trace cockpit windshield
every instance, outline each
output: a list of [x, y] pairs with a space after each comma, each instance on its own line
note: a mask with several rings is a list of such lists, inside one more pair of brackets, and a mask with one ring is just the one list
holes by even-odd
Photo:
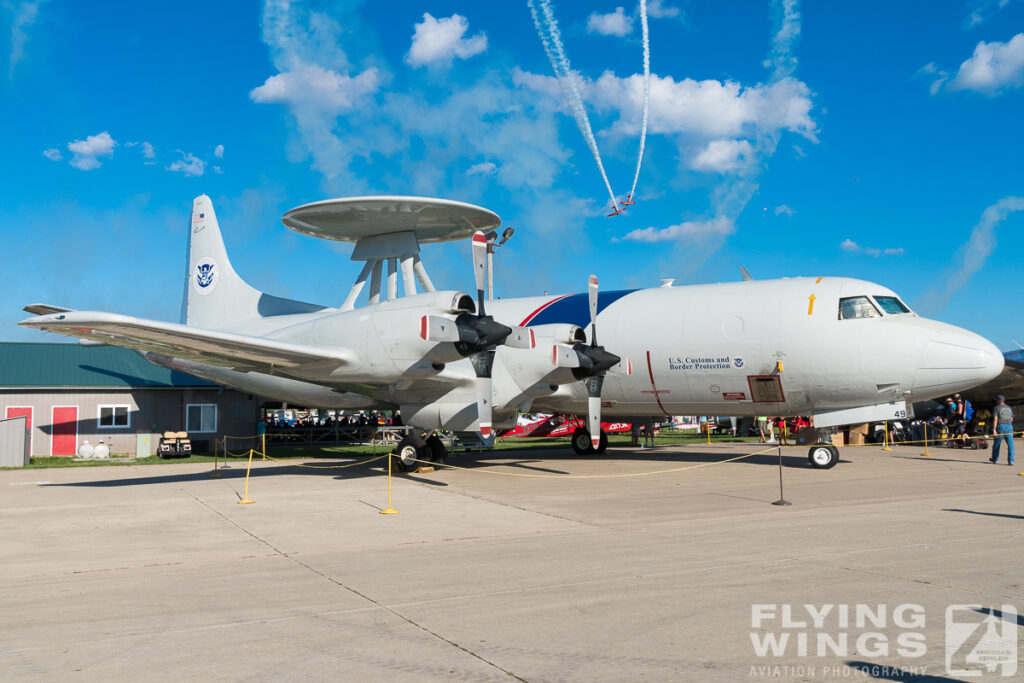
[[880, 317], [879, 311], [867, 296], [856, 296], [852, 297], [840, 298], [839, 303], [839, 320], [863, 318]]
[[894, 315], [910, 313], [910, 310], [901, 300], [894, 296], [875, 296], [874, 299], [886, 314]]

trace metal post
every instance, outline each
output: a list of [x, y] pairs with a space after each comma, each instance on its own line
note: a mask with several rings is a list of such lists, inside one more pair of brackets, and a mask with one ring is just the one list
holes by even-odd
[[923, 456], [930, 456], [933, 454], [928, 451], [928, 426], [927, 422], [923, 422], [924, 442], [924, 451], [920, 454]]
[[208, 476], [216, 478], [222, 477], [221, 476], [218, 471], [218, 449], [219, 441], [215, 438], [215, 450], [214, 471]]
[[248, 497], [248, 490], [249, 476], [251, 468], [252, 461], [253, 449], [250, 449], [249, 460], [245, 481], [244, 488], [244, 495], [243, 499], [239, 500], [237, 504], [251, 504], [256, 502]]
[[399, 514], [399, 512], [391, 507], [391, 464], [394, 454], [392, 453], [387, 456], [388, 464], [387, 487], [387, 505], [386, 509], [380, 511], [380, 514]]
[[884, 445], [882, 449], [884, 451], [891, 451], [894, 450], [890, 447], [888, 437], [888, 425], [887, 421], [884, 421], [883, 441]]
[[772, 503], [773, 505], [782, 506], [788, 506], [792, 503], [784, 499], [783, 491], [782, 462], [781, 446], [780, 444], [778, 447], [778, 465], [780, 489], [780, 499]]

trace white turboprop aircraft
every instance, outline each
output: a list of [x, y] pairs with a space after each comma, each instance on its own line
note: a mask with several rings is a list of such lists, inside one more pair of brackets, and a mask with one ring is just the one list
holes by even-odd
[[[592, 275], [587, 294], [502, 299], [483, 303], [485, 255], [501, 219], [483, 208], [448, 200], [391, 196], [328, 200], [291, 209], [282, 219], [288, 228], [316, 237], [355, 242], [352, 259], [366, 264], [341, 307], [318, 306], [267, 295], [244, 283], [229, 262], [210, 198], [204, 195], [193, 200], [182, 325], [34, 303], [24, 310], [37, 314], [20, 325], [138, 350], [151, 362], [258, 395], [305, 406], [336, 409], [400, 408], [403, 421], [416, 429], [395, 449], [406, 468], [447, 454], [436, 430], [475, 431], [493, 439], [492, 427], [513, 427], [518, 411], [588, 414], [590, 429], [580, 428], [571, 439], [576, 452], [604, 451], [606, 440], [599, 432], [600, 416], [715, 415], [813, 415], [817, 427], [911, 417], [911, 403], [966, 389], [995, 377], [1003, 369], [1003, 356], [990, 341], [963, 329], [917, 316], [891, 291], [871, 282], [835, 277], [799, 278], [600, 292]], [[477, 295], [435, 290], [419, 257], [420, 244], [472, 237]], [[825, 444], [810, 448], [812, 465], [825, 469], [837, 463], [839, 449]], [[371, 280], [367, 305], [354, 307], [367, 279]], [[398, 296], [400, 272], [405, 296]], [[602, 346], [595, 339], [599, 321]]]

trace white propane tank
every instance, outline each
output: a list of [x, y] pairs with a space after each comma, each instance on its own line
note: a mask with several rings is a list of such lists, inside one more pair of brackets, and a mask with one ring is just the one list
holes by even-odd
[[109, 446], [102, 442], [99, 442], [94, 449], [94, 457], [101, 460], [109, 458], [110, 451]]
[[87, 439], [81, 445], [78, 450], [78, 456], [84, 459], [89, 459], [93, 457], [94, 453], [94, 448]]

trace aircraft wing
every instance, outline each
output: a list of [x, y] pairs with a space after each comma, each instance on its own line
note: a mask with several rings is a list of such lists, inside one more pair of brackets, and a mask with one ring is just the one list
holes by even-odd
[[272, 372], [275, 367], [282, 370], [314, 363], [335, 363], [338, 367], [355, 363], [355, 354], [345, 349], [323, 348], [234, 333], [204, 329], [178, 324], [142, 319], [113, 313], [61, 310], [20, 321], [19, 325], [79, 338], [90, 342], [114, 345], [246, 371]]

